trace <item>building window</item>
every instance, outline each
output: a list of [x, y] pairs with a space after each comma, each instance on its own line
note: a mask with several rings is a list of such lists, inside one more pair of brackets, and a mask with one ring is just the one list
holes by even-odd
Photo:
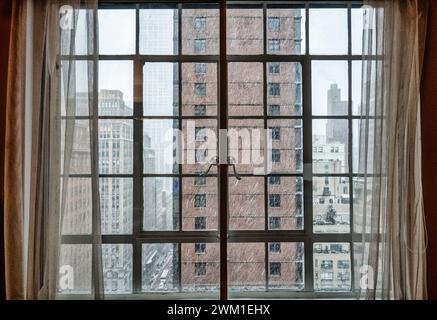
[[332, 269], [333, 267], [333, 261], [331, 260], [322, 260], [321, 264], [321, 268], [324, 269]]
[[198, 186], [205, 185], [206, 185], [206, 177], [204, 176], [196, 175], [194, 182], [194, 185]]
[[337, 263], [337, 268], [342, 269], [348, 269], [350, 266], [350, 262], [347, 260], [338, 260]]
[[206, 96], [206, 83], [195, 83], [195, 95], [201, 97]]
[[270, 74], [279, 74], [280, 72], [280, 65], [279, 63], [275, 63], [271, 62], [273, 63], [268, 63], [268, 69]]
[[268, 42], [268, 51], [271, 52], [279, 52], [280, 50], [280, 40], [278, 39], [269, 39]]
[[269, 105], [268, 111], [268, 115], [271, 116], [280, 116], [280, 105], [276, 105], [277, 104], [273, 105]]
[[195, 157], [196, 163], [202, 163], [206, 161], [206, 160], [208, 149], [196, 149], [195, 152]]
[[195, 230], [205, 230], [206, 228], [206, 217], [195, 217]]
[[195, 130], [195, 140], [199, 142], [202, 142], [207, 140], [206, 131], [207, 130], [203, 127], [196, 127]]
[[196, 54], [204, 54], [206, 51], [206, 39], [195, 39], [194, 42], [195, 50], [194, 50]]
[[272, 185], [280, 185], [281, 181], [281, 177], [279, 176], [269, 176], [269, 184]]
[[196, 31], [204, 31], [206, 28], [206, 17], [195, 17], [194, 22], [194, 27]]
[[280, 84], [278, 83], [270, 83], [269, 86], [269, 95], [272, 96], [279, 96], [280, 94]]
[[195, 74], [206, 74], [206, 64], [204, 63], [195, 63], [194, 68], [195, 66]]
[[206, 251], [206, 243], [195, 243], [195, 253], [198, 254], [204, 254]]
[[206, 106], [202, 104], [203, 105], [195, 105], [195, 116], [202, 116], [206, 115]]
[[332, 281], [334, 277], [332, 276], [334, 275], [333, 272], [321, 272], [320, 275], [320, 279], [323, 281]]
[[281, 205], [281, 195], [279, 194], [270, 194], [269, 197], [269, 206], [273, 208], [280, 207]]
[[195, 276], [198, 277], [202, 276], [206, 276], [206, 262], [196, 262], [195, 265]]
[[281, 139], [281, 134], [280, 127], [271, 127], [270, 130], [271, 130], [271, 134], [272, 140], [277, 141]]
[[280, 229], [281, 227], [281, 217], [269, 217], [269, 229]]
[[279, 163], [281, 160], [281, 150], [277, 149], [272, 149], [272, 162], [275, 163]]
[[281, 263], [277, 262], [271, 262], [269, 268], [271, 277], [272, 276], [281, 276]]
[[278, 17], [268, 17], [268, 30], [272, 32], [279, 31], [280, 27], [280, 18]]
[[[197, 208], [202, 208], [206, 207], [206, 194], [196, 194], [195, 197], [195, 201], [194, 206]], [[205, 219], [204, 217], [201, 218]]]
[[269, 252], [272, 253], [280, 253], [281, 251], [281, 243], [279, 242], [272, 242], [274, 243], [269, 243]]

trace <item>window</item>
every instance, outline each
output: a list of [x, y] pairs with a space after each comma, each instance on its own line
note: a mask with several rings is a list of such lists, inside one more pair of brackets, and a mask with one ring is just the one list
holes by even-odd
[[321, 268], [324, 269], [332, 269], [333, 267], [333, 261], [331, 260], [322, 260], [321, 264]]
[[206, 95], [206, 84], [204, 83], [195, 83], [195, 95], [201, 97], [207, 96]]
[[279, 96], [280, 94], [280, 84], [278, 83], [270, 83], [269, 86], [269, 95], [272, 96]]
[[280, 114], [280, 105], [269, 105], [269, 110], [268, 114], [271, 116], [279, 116]]
[[280, 40], [278, 39], [269, 39], [268, 42], [268, 51], [271, 52], [279, 52], [280, 50]]
[[281, 160], [281, 150], [279, 149], [272, 149], [272, 162], [275, 163], [279, 163]]
[[[206, 207], [206, 195], [204, 194], [198, 194], [196, 195], [195, 196], [195, 201], [194, 206], [197, 208], [202, 208]], [[205, 219], [204, 217], [201, 218]]]
[[281, 227], [281, 217], [269, 217], [269, 229], [280, 229]]
[[270, 275], [275, 276], [281, 276], [281, 263], [277, 262], [272, 262], [269, 267], [270, 273]]
[[268, 30], [272, 32], [277, 31], [279, 31], [280, 27], [280, 21], [279, 17], [268, 17]]
[[202, 230], [206, 229], [206, 217], [195, 217], [195, 230]]
[[279, 242], [275, 242], [273, 243], [269, 243], [269, 249], [270, 253], [280, 253], [281, 251], [281, 243]]
[[195, 116], [205, 116], [206, 114], [206, 106], [204, 105], [195, 105]]
[[196, 31], [204, 31], [206, 28], [206, 17], [195, 17], [194, 22], [194, 27]]
[[[222, 66], [219, 51], [219, 34], [220, 8], [214, 4], [186, 3], [182, 4], [117, 6], [116, 0], [110, 9], [133, 18], [124, 30], [129, 46], [123, 47], [117, 33], [99, 38], [106, 42], [96, 58], [99, 72], [96, 113], [98, 119], [99, 193], [104, 247], [105, 285], [113, 293], [146, 293], [152, 295], [173, 292], [216, 294], [220, 285], [220, 252], [217, 238], [220, 215], [218, 201], [227, 197], [230, 231], [236, 234], [239, 243], [229, 241], [228, 263], [229, 295], [238, 294], [251, 299], [251, 292], [258, 291], [267, 297], [277, 289], [284, 289], [284, 296], [292, 298], [316, 292], [318, 296], [343, 297], [352, 291], [351, 272], [356, 267], [351, 259], [350, 195], [353, 183], [361, 176], [353, 170], [348, 154], [354, 157], [353, 130], [358, 116], [349, 107], [358, 103], [350, 94], [359, 97], [359, 88], [351, 86], [356, 73], [349, 67], [360, 63], [360, 55], [348, 55], [350, 42], [357, 38], [348, 27], [355, 4], [338, 2], [326, 5], [321, 2], [270, 3], [257, 7], [243, 3], [228, 9], [227, 29], [228, 73], [228, 127], [245, 129], [270, 128], [273, 142], [271, 148], [272, 169], [268, 174], [254, 175], [250, 166], [236, 164], [242, 179], [237, 181], [230, 167], [226, 197], [219, 192], [222, 179], [214, 165], [207, 177], [198, 175], [205, 171], [215, 153], [201, 148], [207, 128], [215, 131], [220, 125], [218, 101], [221, 94]], [[65, 231], [66, 246], [80, 247], [65, 253], [71, 263], [84, 256], [84, 264], [92, 264], [80, 251], [93, 244], [89, 240], [92, 229], [92, 205], [91, 179], [87, 168], [89, 158], [83, 157], [69, 180], [74, 196], [67, 208], [68, 224], [75, 225], [71, 216], [83, 219], [84, 225]], [[164, 132], [181, 129], [185, 134], [190, 120], [194, 122], [195, 145], [189, 150], [177, 150], [178, 139], [166, 141]], [[177, 157], [185, 152], [194, 152], [194, 164], [178, 164]], [[87, 121], [81, 119], [74, 130], [86, 137], [91, 133], [81, 126]], [[87, 67], [82, 54], [77, 59], [76, 73]], [[303, 160], [312, 151], [313, 165], [303, 166]], [[320, 29], [320, 23], [329, 21], [336, 30]], [[119, 26], [119, 18], [108, 21]], [[133, 232], [132, 226], [141, 226], [140, 230]], [[105, 16], [105, 6], [98, 10]], [[254, 239], [251, 232], [262, 236]]]
[[207, 140], [206, 131], [204, 127], [196, 127], [195, 130], [195, 140], [198, 141], [205, 141]]
[[194, 184], [197, 186], [206, 185], [206, 177], [204, 176], [200, 176], [201, 173], [197, 173], [199, 174], [194, 178]]
[[195, 253], [198, 254], [204, 254], [206, 251], [206, 243], [195, 243]]
[[279, 74], [280, 72], [280, 64], [278, 63], [269, 63], [268, 65], [268, 69], [270, 74]]
[[273, 208], [280, 207], [281, 205], [281, 195], [277, 194], [270, 194], [269, 197], [269, 206]]
[[206, 53], [206, 40], [204, 39], [195, 39], [194, 44], [195, 48], [194, 50], [196, 54], [202, 54]]
[[277, 141], [281, 139], [281, 134], [280, 127], [274, 127], [270, 128], [271, 130], [271, 134], [272, 140]]
[[195, 70], [195, 74], [206, 74], [206, 63], [196, 63], [194, 64]]
[[281, 181], [281, 177], [279, 176], [270, 176], [269, 179], [269, 184], [272, 185], [280, 185]]
[[195, 276], [197, 277], [201, 277], [206, 276], [206, 263], [204, 262], [196, 262], [195, 265]]

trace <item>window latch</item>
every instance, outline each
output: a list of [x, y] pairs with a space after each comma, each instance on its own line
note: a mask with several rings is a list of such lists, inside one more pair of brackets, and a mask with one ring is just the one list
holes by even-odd
[[[226, 164], [227, 165], [232, 167], [234, 175], [237, 180], [241, 180], [242, 179], [240, 175], [238, 173], [236, 169], [235, 162], [234, 158], [229, 156], [227, 159], [228, 160]], [[213, 166], [217, 166], [219, 162], [218, 159], [218, 157], [214, 157], [210, 160], [209, 164], [210, 163], [206, 171], [199, 174], [200, 177], [206, 176], [210, 171], [212, 167]]]

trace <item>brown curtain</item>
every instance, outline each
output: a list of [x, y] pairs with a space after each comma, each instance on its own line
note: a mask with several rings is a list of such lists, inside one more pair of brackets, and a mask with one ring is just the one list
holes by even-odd
[[12, 1], [12, 18], [9, 51], [6, 111], [5, 146], [4, 189], [4, 227], [6, 299], [25, 299], [24, 281], [23, 218], [23, 133], [25, 98], [24, 100], [26, 36], [26, 1]]

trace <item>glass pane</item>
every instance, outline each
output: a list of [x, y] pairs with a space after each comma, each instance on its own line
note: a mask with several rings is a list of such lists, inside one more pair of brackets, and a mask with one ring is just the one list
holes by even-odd
[[228, 143], [229, 155], [236, 166], [238, 173], [263, 174], [266, 170], [266, 163], [268, 163], [265, 153], [265, 147], [266, 133], [264, 129], [264, 122], [260, 119], [252, 119], [240, 120], [232, 119], [229, 120]]
[[271, 147], [267, 149], [271, 151], [269, 156], [271, 159], [271, 173], [286, 173], [301, 172], [303, 167], [302, 164], [303, 160], [303, 156], [302, 152], [303, 148], [303, 140], [302, 119], [294, 119], [280, 120], [276, 119], [267, 121], [268, 129], [270, 129]]
[[217, 96], [218, 92], [217, 79], [217, 63], [182, 63], [182, 116], [213, 116], [217, 114]]
[[347, 291], [351, 290], [351, 268], [350, 247], [349, 243], [314, 243], [313, 251], [314, 267], [314, 287], [316, 291]]
[[105, 234], [132, 234], [133, 198], [133, 182], [131, 178], [100, 178], [99, 182], [100, 198], [101, 219], [102, 233]]
[[143, 69], [143, 113], [147, 116], [177, 116], [179, 113], [179, 88], [178, 67], [178, 63], [145, 63]]
[[144, 206], [143, 229], [146, 231], [154, 231], [175, 230], [179, 230], [179, 193], [180, 191], [178, 178], [158, 177], [148, 177], [143, 179], [143, 196]]
[[352, 61], [352, 111], [353, 115], [361, 115], [364, 110], [361, 110], [362, 80], [361, 82], [362, 76], [362, 65], [361, 61]]
[[348, 233], [350, 230], [350, 192], [349, 177], [313, 177], [313, 231], [316, 233]]
[[[67, 169], [68, 174], [91, 174], [91, 158], [90, 141], [89, 120], [80, 120], [71, 118], [68, 120], [61, 120], [61, 152], [60, 156], [61, 160], [61, 171], [64, 172], [64, 165], [68, 165], [64, 160], [70, 160], [69, 166]], [[64, 158], [65, 152], [65, 134], [67, 122], [68, 122], [69, 130], [74, 130], [72, 145], [71, 155], [69, 159]]]
[[58, 290], [59, 293], [87, 294], [91, 294], [92, 256], [92, 246], [87, 244], [78, 244], [73, 245], [62, 244], [60, 248]]
[[310, 54], [347, 54], [348, 50], [348, 34], [347, 9], [334, 9], [330, 8], [328, 9], [309, 9], [309, 44]]
[[230, 116], [244, 116], [263, 115], [263, 67], [262, 63], [252, 63], [237, 62], [228, 64], [228, 99], [229, 109], [228, 111]]
[[75, 178], [69, 177], [67, 180], [67, 188], [65, 202], [65, 207], [62, 222], [62, 234], [91, 234], [92, 203], [91, 180], [90, 178]]
[[182, 260], [182, 291], [197, 292], [214, 291], [218, 294], [220, 277], [220, 268], [219, 264], [220, 258], [220, 247], [218, 243], [182, 243], [182, 252], [181, 256]]
[[106, 294], [111, 294], [132, 293], [132, 246], [129, 244], [103, 244], [102, 247], [103, 272], [104, 284], [104, 289]]
[[312, 110], [314, 115], [348, 115], [348, 66], [347, 61], [313, 61], [312, 64]]
[[133, 114], [133, 61], [99, 61], [99, 105], [98, 107], [100, 116], [129, 116]]
[[[89, 77], [88, 70], [93, 68], [93, 62], [84, 60], [85, 61], [61, 61], [62, 71], [60, 74], [61, 78], [60, 85], [60, 90], [61, 98], [60, 102], [61, 114], [63, 116], [89, 116], [89, 102], [93, 100], [89, 95], [89, 90], [88, 85]], [[75, 108], [70, 107], [68, 115], [66, 111], [66, 104], [68, 101], [75, 102], [76, 104]], [[75, 79], [74, 84], [70, 84], [68, 79]], [[69, 97], [64, 96], [68, 91]], [[71, 74], [69, 70], [71, 67]]]
[[288, 62], [269, 62], [266, 67], [267, 75], [267, 107], [268, 109], [267, 114], [270, 116], [277, 116], [302, 115], [302, 68], [300, 63]]
[[318, 119], [313, 121], [313, 135], [312, 139], [313, 145], [313, 173], [344, 173], [348, 172], [348, 120], [344, 119]]
[[142, 290], [146, 292], [158, 292], [179, 291], [179, 253], [178, 244], [168, 243], [151, 243], [142, 245]]
[[228, 248], [228, 258], [229, 288], [231, 292], [254, 291], [264, 291], [266, 288], [265, 263], [265, 243], [229, 243]]
[[140, 36], [139, 45], [140, 54], [157, 55], [173, 55], [178, 53], [178, 9], [141, 9], [139, 14], [140, 16], [140, 31], [139, 29]]
[[[184, 151], [182, 156], [183, 164], [183, 173], [200, 173], [206, 171], [210, 163], [215, 163], [217, 155], [217, 121], [214, 119], [192, 119], [188, 120], [183, 120], [183, 127], [182, 127], [184, 138]], [[213, 174], [217, 170], [216, 166], [213, 166], [209, 173]]]
[[111, 119], [109, 120], [99, 120], [99, 168], [100, 174], [127, 174], [132, 173], [133, 167], [133, 120], [115, 119]]
[[269, 269], [268, 278], [269, 289], [279, 289], [300, 290], [304, 289], [304, 243], [302, 242], [293, 243], [281, 242], [270, 242], [268, 245], [268, 260], [269, 264], [268, 269]]
[[[375, 134], [375, 119], [362, 120], [358, 119], [352, 119], [352, 149], [353, 173], [365, 173], [370, 174], [374, 173], [373, 164], [374, 159], [372, 150], [375, 150], [376, 146], [374, 145], [374, 141], [373, 137]], [[366, 143], [366, 134], [368, 135], [367, 144]], [[366, 158], [365, 150], [368, 150]], [[362, 138], [360, 142], [360, 137]]]
[[182, 187], [183, 196], [182, 207], [182, 230], [197, 230], [201, 231], [210, 230], [217, 230], [218, 222], [218, 216], [217, 177], [206, 177], [202, 178], [198, 177], [184, 177]]
[[121, 9], [114, 10], [110, 9], [98, 9], [99, 35], [99, 53], [107, 55], [135, 54], [136, 21], [136, 17], [135, 10]]
[[227, 9], [227, 54], [232, 55], [240, 55], [263, 54], [263, 10], [255, 8], [248, 8], [246, 9]]
[[269, 216], [268, 227], [271, 230], [303, 230], [304, 223], [303, 214], [303, 181], [302, 177], [268, 176], [268, 212]]
[[361, 8], [353, 8], [351, 11], [351, 32], [352, 50], [352, 54], [356, 54], [360, 55], [363, 53], [362, 50], [362, 46], [364, 27], [364, 21], [363, 16], [365, 11]]
[[182, 9], [182, 50], [183, 54], [219, 54], [219, 9], [212, 9], [200, 8], [198, 9]]
[[264, 177], [249, 177], [245, 176], [240, 181], [233, 177], [229, 177], [229, 228], [232, 230], [265, 230], [265, 209], [264, 186]]
[[178, 130], [179, 124], [178, 120], [143, 120], [143, 172], [153, 174], [169, 174], [178, 172], [177, 153], [177, 140], [178, 135], [176, 130]]
[[[92, 10], [80, 9], [78, 12], [75, 34], [75, 38], [74, 53], [77, 55], [82, 55], [93, 54], [92, 46], [88, 47], [88, 39], [87, 35], [92, 34], [91, 30], [93, 26], [88, 26], [87, 21], [87, 14], [93, 14]], [[70, 46], [65, 46], [65, 49], [62, 45], [60, 49], [62, 54], [69, 54], [68, 50], [69, 50]], [[74, 21], [69, 21], [72, 22]]]
[[305, 10], [303, 9], [272, 8], [267, 10], [267, 53], [272, 54], [300, 54], [305, 53]]

